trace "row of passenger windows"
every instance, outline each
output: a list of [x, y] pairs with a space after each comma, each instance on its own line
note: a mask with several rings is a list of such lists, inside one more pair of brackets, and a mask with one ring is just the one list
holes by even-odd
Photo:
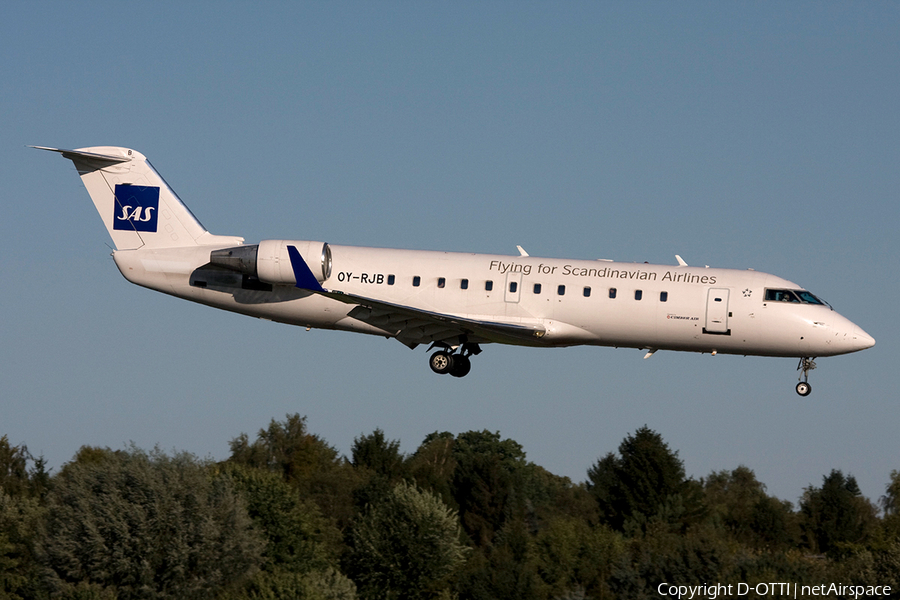
[[[533, 292], [536, 296], [542, 293], [542, 283], [533, 283]], [[509, 285], [509, 293], [515, 293], [518, 291], [518, 282], [512, 281]], [[446, 278], [441, 277], [437, 279], [437, 288], [446, 288]], [[465, 290], [469, 288], [469, 279], [460, 279], [460, 289]], [[566, 294], [566, 285], [557, 285], [557, 295], [562, 296]], [[665, 290], [659, 293], [659, 302], [667, 302], [668, 298], [668, 294]], [[493, 280], [486, 280], [484, 287], [485, 291], [493, 291]], [[419, 287], [421, 284], [421, 276], [414, 276], [412, 282], [413, 287]], [[617, 288], [609, 288], [608, 291], [609, 298], [613, 299], [617, 297]], [[634, 290], [634, 300], [642, 300], [643, 293], [642, 290]], [[582, 293], [584, 297], [590, 297], [592, 290], [590, 286], [585, 286]], [[395, 275], [387, 275], [387, 285], [394, 285], [396, 280]]]

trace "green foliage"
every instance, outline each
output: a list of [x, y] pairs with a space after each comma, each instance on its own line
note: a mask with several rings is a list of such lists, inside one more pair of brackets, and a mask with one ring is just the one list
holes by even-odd
[[399, 451], [400, 441], [393, 440], [389, 441], [385, 439], [384, 432], [380, 429], [376, 429], [371, 435], [367, 436], [362, 435], [355, 439], [351, 450], [352, 456], [352, 465], [356, 468], [365, 468], [380, 476], [390, 479], [402, 477], [404, 473], [404, 457]]
[[353, 525], [350, 538], [350, 551], [346, 561], [347, 571], [357, 584], [365, 598], [380, 599], [415, 599], [432, 597], [448, 586], [448, 577], [465, 561], [466, 549], [459, 541], [460, 529], [457, 515], [435, 496], [408, 483], [400, 482], [381, 502], [369, 506]]
[[880, 502], [883, 510], [886, 516], [892, 516], [900, 514], [900, 471], [896, 470], [892, 470], [890, 477], [890, 482], [886, 487], [885, 495], [881, 498]]
[[605, 526], [591, 527], [585, 520], [571, 517], [559, 516], [551, 520], [534, 536], [534, 549], [539, 575], [549, 597], [575, 596], [580, 590], [590, 598], [606, 597], [610, 594], [606, 583], [611, 574], [612, 565], [618, 563], [624, 556], [626, 545], [623, 537]]
[[399, 451], [399, 441], [387, 441], [381, 429], [376, 429], [371, 435], [355, 438], [351, 451], [352, 457], [351, 464], [362, 481], [353, 493], [354, 504], [357, 510], [364, 510], [367, 505], [379, 502], [392, 491], [393, 486], [408, 474], [404, 457]]
[[39, 568], [31, 550], [32, 541], [43, 515], [37, 499], [26, 495], [11, 496], [0, 488], [0, 598], [13, 600], [35, 596], [35, 581], [38, 577]]
[[855, 479], [833, 470], [819, 487], [807, 487], [798, 512], [789, 503], [770, 496], [749, 467], [716, 472], [699, 481], [685, 478], [684, 465], [658, 434], [644, 427], [623, 439], [618, 452], [601, 457], [588, 471], [588, 482], [576, 484], [528, 461], [520, 444], [488, 431], [430, 434], [411, 457], [401, 455], [399, 441], [386, 439], [381, 429], [354, 439], [350, 462], [308, 429], [305, 418], [289, 414], [282, 422], [274, 420], [251, 441], [245, 434], [233, 440], [230, 460], [213, 466], [189, 455], [82, 447], [70, 463], [51, 477], [44, 462], [0, 436], [0, 599], [52, 598], [100, 600], [173, 597], [270, 600], [345, 600], [368, 599], [431, 598], [445, 600], [611, 600], [615, 598], [658, 598], [656, 587], [662, 581], [681, 583], [790, 581], [807, 586], [833, 581], [874, 581], [900, 589], [900, 472], [894, 470], [880, 503], [883, 516], [861, 494]]
[[301, 500], [294, 489], [285, 482], [279, 474], [270, 471], [225, 464], [222, 471], [233, 483], [244, 499], [248, 514], [266, 543], [263, 553], [262, 568], [267, 571], [282, 569], [292, 573], [302, 574], [335, 566], [340, 545], [340, 532], [324, 517], [316, 504]]
[[830, 474], [823, 477], [823, 484], [821, 488], [807, 487], [800, 503], [803, 533], [809, 548], [836, 557], [866, 542], [875, 529], [876, 523], [876, 514], [874, 506], [866, 499], [862, 497], [854, 476], [845, 476], [838, 470], [832, 470]]
[[474, 554], [460, 574], [457, 584], [461, 597], [476, 600], [529, 600], [547, 597], [541, 593], [543, 588], [538, 571], [539, 567], [528, 530], [521, 518], [506, 522], [490, 546], [476, 547]]
[[764, 485], [757, 480], [753, 471], [743, 465], [732, 471], [720, 471], [711, 474], [704, 482], [704, 500], [712, 518], [719, 521], [733, 539], [752, 548], [760, 549], [767, 548], [786, 549], [795, 546], [799, 535], [799, 526], [793, 513], [791, 504], [766, 495]]
[[244, 505], [228, 478], [209, 476], [208, 467], [189, 454], [166, 455], [158, 450], [148, 454], [134, 448], [125, 451], [79, 452], [79, 459], [67, 465], [56, 478], [47, 499], [47, 514], [44, 530], [38, 541], [41, 556], [48, 569], [48, 585], [57, 593], [72, 596], [81, 589], [92, 593], [114, 588], [118, 598], [213, 597], [225, 586], [249, 576], [259, 563], [262, 544], [253, 530]]
[[596, 499], [604, 521], [617, 530], [624, 530], [627, 521], [644, 522], [652, 516], [663, 513], [675, 519], [679, 524], [695, 516], [699, 508], [699, 490], [694, 483], [686, 480], [683, 464], [675, 452], [671, 451], [660, 435], [644, 426], [620, 443], [618, 457], [610, 453], [601, 459], [588, 471], [589, 489]]
[[687, 584], [694, 584], [717, 580], [718, 575], [727, 567], [730, 554], [725, 540], [716, 536], [714, 530], [704, 527], [689, 530], [686, 534], [675, 533], [660, 521], [651, 524], [641, 536], [632, 538], [624, 555], [614, 566], [608, 585], [616, 598], [658, 598], [657, 587], [662, 582], [677, 582]]
[[[39, 567], [32, 549], [35, 533], [43, 517], [40, 501], [46, 493], [49, 483], [49, 474], [46, 470], [43, 458], [33, 459], [25, 445], [12, 446], [5, 435], [0, 438], [0, 598], [18, 599], [36, 596]], [[28, 462], [33, 462], [34, 466], [29, 470]]]
[[493, 433], [486, 430], [480, 432], [470, 431], [457, 436], [453, 449], [453, 457], [456, 463], [450, 483], [453, 497], [458, 507], [463, 528], [477, 546], [490, 544], [494, 535], [522, 506], [521, 486], [523, 470], [526, 466], [525, 454], [520, 445], [511, 439], [502, 440], [499, 432]]
[[219, 600], [357, 600], [356, 587], [354, 583], [335, 569], [330, 567], [324, 570], [305, 573], [299, 573], [281, 570], [259, 572], [243, 589], [226, 594]]
[[248, 467], [268, 470], [278, 473], [297, 490], [301, 498], [314, 501], [326, 516], [334, 520], [335, 524], [342, 530], [348, 526], [354, 514], [352, 491], [362, 483], [360, 477], [350, 465], [338, 455], [338, 451], [316, 435], [308, 433], [305, 416], [287, 415], [283, 423], [272, 419], [268, 428], [259, 430], [256, 441], [251, 443], [247, 435], [243, 433], [230, 442], [231, 454], [229, 462]]
[[29, 481], [27, 469], [27, 463], [29, 456], [27, 449], [24, 445], [18, 446], [13, 446], [9, 443], [7, 435], [3, 435], [0, 439], [0, 489], [13, 496], [20, 495], [28, 489]]
[[232, 462], [252, 467], [266, 469], [281, 473], [286, 481], [291, 482], [310, 478], [316, 472], [330, 469], [340, 463], [337, 451], [315, 435], [308, 433], [306, 419], [298, 414], [288, 415], [283, 423], [272, 419], [268, 428], [258, 432], [256, 441], [251, 444], [247, 435], [243, 434], [230, 442]]
[[424, 489], [429, 490], [440, 497], [448, 506], [458, 508], [453, 496], [452, 485], [452, 480], [457, 464], [454, 455], [455, 438], [450, 432], [436, 433], [427, 436], [412, 457], [408, 458], [408, 468], [411, 479]]

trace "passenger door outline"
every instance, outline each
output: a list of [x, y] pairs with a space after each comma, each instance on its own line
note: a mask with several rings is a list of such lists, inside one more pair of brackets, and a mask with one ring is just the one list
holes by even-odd
[[708, 290], [706, 317], [706, 321], [702, 333], [718, 335], [730, 335], [730, 330], [728, 326], [728, 320], [729, 314], [728, 310], [730, 289], [725, 288], [712, 288]]

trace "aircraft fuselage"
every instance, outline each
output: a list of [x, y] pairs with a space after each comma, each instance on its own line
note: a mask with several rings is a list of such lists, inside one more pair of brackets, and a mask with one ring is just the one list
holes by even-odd
[[[759, 271], [578, 260], [327, 245], [332, 257], [331, 274], [320, 282], [327, 289], [427, 311], [479, 320], [542, 324], [545, 334], [511, 341], [503, 337], [471, 336], [470, 342], [501, 342], [542, 347], [589, 345], [787, 357], [839, 355], [869, 347], [872, 338], [827, 305], [765, 300], [766, 290], [801, 290], [800, 285]], [[393, 337], [396, 330], [378, 327], [348, 315], [351, 309], [348, 304], [301, 290], [290, 284], [247, 284], [242, 274], [207, 267], [212, 247], [189, 249], [130, 250], [114, 252], [115, 262], [129, 282], [222, 309], [294, 325], [351, 331]]]

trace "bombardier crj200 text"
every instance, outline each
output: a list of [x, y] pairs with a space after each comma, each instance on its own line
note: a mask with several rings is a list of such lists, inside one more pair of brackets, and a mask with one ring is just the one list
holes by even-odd
[[874, 339], [811, 293], [782, 278], [756, 271], [690, 267], [678, 256], [678, 266], [530, 257], [519, 247], [519, 257], [342, 246], [307, 240], [266, 240], [248, 246], [241, 237], [212, 235], [204, 228], [141, 153], [122, 147], [95, 147], [72, 150], [39, 147], [72, 160], [115, 244], [113, 259], [124, 277], [133, 283], [202, 304], [288, 324], [378, 335], [396, 339], [411, 348], [429, 343], [431, 370], [461, 378], [470, 371], [470, 356], [479, 354], [483, 343], [499, 343], [538, 347], [590, 345], [647, 349], [646, 358], [658, 350], [800, 358], [798, 394], [809, 395], [808, 372], [815, 367], [814, 358], [850, 353], [874, 346]]

